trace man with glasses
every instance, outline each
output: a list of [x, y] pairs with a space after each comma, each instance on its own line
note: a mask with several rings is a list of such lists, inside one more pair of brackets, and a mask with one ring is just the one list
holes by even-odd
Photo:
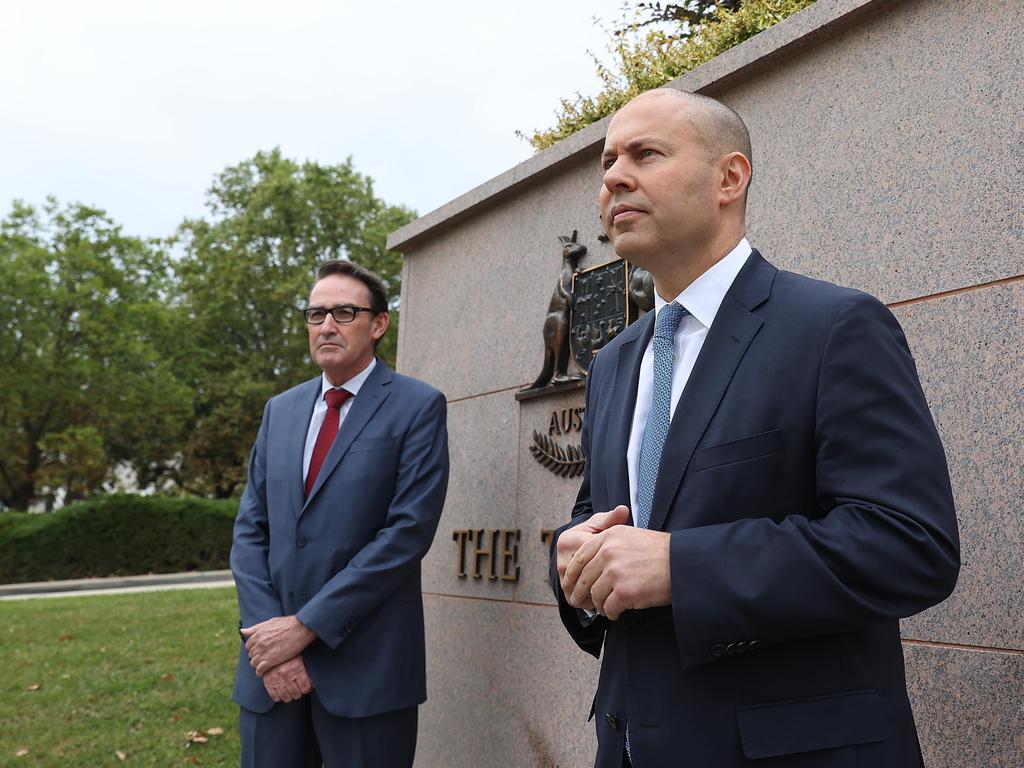
[[379, 276], [350, 261], [333, 260], [322, 263], [303, 315], [308, 328], [311, 356], [322, 374], [271, 399], [266, 405], [235, 527], [231, 563], [237, 588], [243, 640], [233, 698], [241, 707], [242, 766], [368, 766], [387, 768], [411, 767], [415, 747], [418, 705], [426, 699], [423, 613], [420, 584], [420, 561], [430, 547], [444, 502], [448, 475], [446, 404], [443, 394], [418, 381], [392, 372], [374, 353], [389, 324], [387, 290]]

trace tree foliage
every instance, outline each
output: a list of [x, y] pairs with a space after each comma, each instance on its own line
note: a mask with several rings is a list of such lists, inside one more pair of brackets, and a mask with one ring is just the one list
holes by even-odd
[[[613, 63], [610, 67], [593, 57], [603, 88], [597, 96], [561, 99], [554, 127], [523, 135], [538, 152], [611, 114], [638, 94], [662, 86], [811, 4], [815, 0], [741, 0], [733, 3], [692, 2], [664, 6], [641, 2], [636, 18], [625, 22], [613, 36], [609, 49], [613, 56]], [[657, 28], [641, 33], [641, 29], [657, 23], [668, 24], [670, 29]]]
[[683, 38], [688, 38], [704, 23], [717, 21], [721, 11], [736, 12], [743, 4], [743, 0], [688, 0], [682, 3], [638, 2], [636, 6], [636, 15], [632, 22], [615, 31], [616, 36], [627, 34], [641, 27], [662, 24], [671, 24], [676, 34]]
[[[402, 206], [388, 206], [374, 195], [371, 180], [357, 172], [350, 161], [335, 166], [292, 162], [276, 150], [259, 154], [218, 174], [208, 194], [209, 217], [187, 220], [165, 245], [127, 236], [103, 211], [79, 204], [63, 206], [51, 198], [41, 210], [15, 202], [0, 231], [0, 508], [79, 500], [116, 485], [115, 468], [133, 469], [137, 484], [226, 498], [244, 483], [246, 462], [266, 399], [314, 374], [304, 323], [295, 308], [305, 303], [319, 262], [332, 257], [351, 258], [379, 273], [388, 284], [396, 329], [402, 258], [385, 250], [386, 235], [415, 216]], [[378, 351], [393, 366], [396, 330], [389, 331]]]
[[[181, 326], [185, 340], [175, 366], [186, 373], [195, 394], [195, 418], [185, 444], [179, 479], [185, 490], [218, 497], [230, 495], [244, 482], [247, 456], [268, 397], [310, 377], [316, 369], [309, 359], [307, 333], [296, 308], [305, 304], [319, 262], [329, 258], [349, 258], [377, 272], [387, 283], [395, 311], [400, 288], [401, 256], [384, 250], [387, 233], [409, 222], [415, 214], [401, 206], [388, 206], [374, 195], [371, 180], [355, 171], [350, 160], [335, 166], [293, 162], [276, 150], [261, 153], [219, 174], [208, 194], [209, 219], [186, 220], [179, 229], [175, 244], [184, 252], [176, 267], [183, 319]], [[398, 312], [392, 316], [392, 327], [378, 351], [393, 366]]]
[[85, 497], [99, 488], [118, 462], [132, 467], [144, 477], [158, 471], [172, 460], [188, 418], [190, 395], [161, 351], [173, 331], [170, 311], [163, 300], [167, 284], [167, 257], [149, 242], [126, 236], [102, 211], [82, 205], [60, 206], [51, 198], [41, 211], [18, 202], [0, 225], [0, 454], [0, 502], [20, 510], [39, 498], [51, 500], [62, 490], [67, 501]]

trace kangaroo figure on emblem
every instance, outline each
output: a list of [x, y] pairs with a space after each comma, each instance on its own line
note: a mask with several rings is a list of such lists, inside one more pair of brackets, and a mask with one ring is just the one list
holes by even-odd
[[[571, 237], [559, 236], [559, 240], [562, 244], [562, 264], [557, 285], [552, 297], [543, 327], [544, 349], [544, 361], [542, 370], [529, 389], [537, 389], [552, 385], [581, 379], [585, 377], [585, 373], [577, 369], [570, 352], [570, 312], [574, 299], [572, 292], [573, 277], [579, 270], [580, 261], [587, 251], [587, 247], [577, 242], [578, 231], [574, 230]], [[569, 372], [569, 365], [573, 365], [573, 372]]]

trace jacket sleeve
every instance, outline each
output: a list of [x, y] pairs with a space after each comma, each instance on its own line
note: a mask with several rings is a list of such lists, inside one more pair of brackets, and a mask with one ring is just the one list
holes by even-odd
[[433, 392], [413, 419], [403, 440], [394, 494], [383, 526], [374, 537], [299, 610], [296, 617], [331, 648], [335, 649], [366, 615], [380, 605], [404, 582], [415, 574], [433, 539], [444, 504], [449, 472], [445, 398], [440, 392]]
[[557, 539], [567, 530], [588, 520], [594, 514], [590, 492], [591, 450], [589, 421], [593, 363], [588, 378], [581, 442], [585, 458], [583, 478], [572, 512], [572, 518], [570, 522], [557, 529], [552, 538], [549, 567], [549, 578], [558, 604], [560, 617], [569, 634], [581, 649], [595, 656], [599, 656], [603, 641], [607, 620], [602, 616], [588, 617], [586, 613], [569, 605], [561, 587], [557, 569]]
[[234, 576], [242, 626], [251, 626], [267, 619], [284, 615], [280, 599], [272, 584], [268, 565], [269, 542], [269, 529], [266, 500], [266, 462], [267, 436], [271, 407], [269, 401], [265, 408], [263, 418], [249, 462], [247, 483], [241, 499], [233, 531], [233, 541], [230, 557], [230, 565]]
[[672, 610], [683, 667], [713, 660], [715, 646], [736, 642], [765, 644], [852, 630], [874, 622], [911, 616], [945, 599], [954, 589], [959, 569], [959, 542], [949, 477], [942, 444], [929, 411], [905, 337], [895, 318], [879, 301], [859, 293], [839, 307], [822, 350], [815, 407], [815, 515], [802, 508], [780, 520], [759, 516], [758, 510], [738, 510], [733, 522], [672, 532], [671, 544]]

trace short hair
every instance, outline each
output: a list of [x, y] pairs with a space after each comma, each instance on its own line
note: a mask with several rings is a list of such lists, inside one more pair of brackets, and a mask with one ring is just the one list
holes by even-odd
[[370, 308], [376, 314], [387, 312], [389, 305], [387, 286], [380, 276], [368, 269], [352, 261], [343, 259], [331, 259], [318, 264], [316, 282], [332, 275], [338, 275], [355, 279], [363, 283], [369, 291], [371, 299]]
[[693, 117], [694, 126], [709, 149], [717, 156], [737, 151], [743, 154], [752, 164], [752, 150], [749, 132], [745, 123], [738, 113], [723, 103], [709, 96], [668, 87], [661, 87], [645, 93], [670, 95], [686, 102], [698, 109]]

